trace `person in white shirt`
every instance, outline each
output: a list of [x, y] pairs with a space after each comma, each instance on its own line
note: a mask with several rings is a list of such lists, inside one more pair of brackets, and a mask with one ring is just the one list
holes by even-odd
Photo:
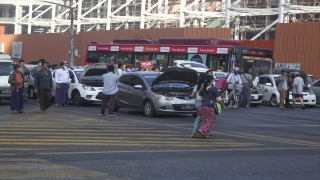
[[122, 67], [123, 69], [123, 65], [124, 64], [120, 63], [118, 65], [118, 70], [119, 78], [123, 73]]
[[256, 90], [259, 88], [260, 89], [259, 79], [258, 75], [254, 75], [256, 76], [254, 77], [252, 82], [253, 84], [253, 89], [257, 89]]
[[[233, 89], [234, 84], [241, 84], [242, 86], [242, 82], [239, 74], [239, 67], [234, 67], [233, 71], [234, 71], [233, 73], [229, 74], [228, 79], [227, 77], [228, 89], [228, 93], [230, 93]], [[233, 96], [231, 96], [230, 100], [233, 101]]]
[[56, 91], [56, 95], [55, 97], [56, 103], [56, 107], [60, 105], [58, 104], [62, 104], [62, 106], [68, 106], [69, 100], [68, 94], [68, 90], [70, 87], [70, 77], [69, 72], [65, 66], [65, 62], [61, 62], [60, 65], [60, 69], [57, 69], [55, 72]]
[[[298, 99], [299, 99], [302, 106], [302, 110], [305, 110], [305, 108], [303, 100], [303, 92], [304, 80], [299, 76], [299, 72], [295, 71], [297, 72], [294, 73], [296, 77], [294, 78], [293, 87], [294, 91], [293, 89], [294, 93], [295, 91], [293, 99], [297, 98]], [[293, 104], [294, 109], [295, 107], [295, 102], [296, 102], [294, 99]]]

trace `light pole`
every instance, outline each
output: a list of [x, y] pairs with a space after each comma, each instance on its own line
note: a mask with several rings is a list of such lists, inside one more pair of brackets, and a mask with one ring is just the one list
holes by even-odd
[[74, 27], [73, 29], [74, 21], [74, 14], [73, 16], [74, 8], [72, 6], [73, 1], [71, 0], [70, 2], [70, 6], [63, 5], [58, 3], [42, 0], [42, 2], [44, 2], [57, 5], [71, 9], [70, 10], [70, 21], [71, 19], [70, 26], [70, 65], [73, 66], [74, 58]]

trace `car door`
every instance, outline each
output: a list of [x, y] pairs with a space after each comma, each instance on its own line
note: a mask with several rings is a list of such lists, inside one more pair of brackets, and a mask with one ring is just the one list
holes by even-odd
[[[274, 82], [272, 77], [266, 77], [265, 82], [265, 87], [264, 91], [265, 95], [266, 96], [269, 101], [271, 97], [274, 93], [276, 89], [277, 91], [277, 89]], [[271, 84], [272, 85], [267, 85], [267, 84]]]
[[266, 77], [259, 77], [259, 83], [261, 90], [263, 94], [263, 100], [265, 101], [269, 101], [270, 97], [267, 96], [268, 88], [267, 86], [266, 88]]
[[[130, 86], [128, 88], [127, 101], [130, 106], [135, 108], [139, 108], [139, 109], [143, 107], [143, 101], [144, 91], [146, 88], [146, 87], [143, 81], [140, 77], [134, 75], [131, 80], [130, 82]], [[142, 89], [137, 89], [133, 87], [136, 85], [141, 85], [142, 87]]]
[[132, 75], [128, 75], [124, 74], [119, 78], [118, 86], [118, 90], [119, 90], [116, 94], [116, 100], [119, 106], [125, 106], [125, 107], [129, 106], [127, 99], [128, 93], [128, 89], [130, 85], [130, 81], [132, 77]]
[[318, 81], [314, 83], [311, 87], [314, 92], [316, 96], [316, 99], [317, 103], [320, 103], [320, 80], [318, 80]]

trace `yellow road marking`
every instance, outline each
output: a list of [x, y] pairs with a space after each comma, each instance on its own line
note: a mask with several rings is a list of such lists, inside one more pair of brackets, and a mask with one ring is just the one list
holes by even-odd
[[45, 150], [51, 150], [47, 148], [22, 148], [18, 147], [20, 148], [0, 148], [0, 151], [31, 151], [40, 150], [38, 151]]
[[91, 171], [80, 171], [78, 172], [37, 172], [29, 173], [31, 172], [23, 173], [0, 173], [0, 178], [37, 178], [44, 177], [42, 178], [57, 177], [70, 177], [89, 176], [98, 176], [107, 175], [102, 173]]
[[276, 137], [263, 135], [249, 133], [239, 132], [231, 132], [231, 134], [225, 133], [221, 133], [219, 134], [238, 136], [236, 137], [252, 138], [250, 139], [265, 140], [270, 141], [283, 143], [290, 144], [301, 145], [305, 145], [315, 147], [320, 147], [320, 143], [319, 142], [315, 142], [309, 141], [299, 140], [287, 138]]
[[0, 165], [0, 169], [34, 169], [43, 168], [41, 169], [46, 168], [55, 168], [59, 169], [57, 168], [70, 169], [75, 169], [77, 168], [73, 166], [63, 165], [58, 165], [46, 164], [40, 163], [42, 164], [31, 164], [33, 165], [29, 164], [27, 165], [23, 164], [19, 164], [11, 165], [13, 164]]
[[44, 159], [34, 158], [0, 158], [0, 162], [48, 162], [50, 161], [42, 160]]

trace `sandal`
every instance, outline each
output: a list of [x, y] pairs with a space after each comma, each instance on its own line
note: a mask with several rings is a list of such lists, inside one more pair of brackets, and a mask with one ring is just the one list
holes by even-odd
[[202, 137], [203, 138], [207, 137], [206, 136], [201, 130], [197, 130], [197, 134], [198, 132]]
[[102, 114], [98, 114], [99, 117], [104, 117], [106, 115]]
[[116, 117], [116, 115], [109, 115], [109, 117]]
[[19, 114], [17, 113], [19, 112], [14, 110], [9, 113], [11, 114]]
[[21, 110], [19, 111], [18, 112], [18, 113], [25, 114], [26, 114], [26, 112], [22, 110]]
[[201, 138], [201, 136], [196, 135], [192, 135], [189, 137], [194, 138]]

